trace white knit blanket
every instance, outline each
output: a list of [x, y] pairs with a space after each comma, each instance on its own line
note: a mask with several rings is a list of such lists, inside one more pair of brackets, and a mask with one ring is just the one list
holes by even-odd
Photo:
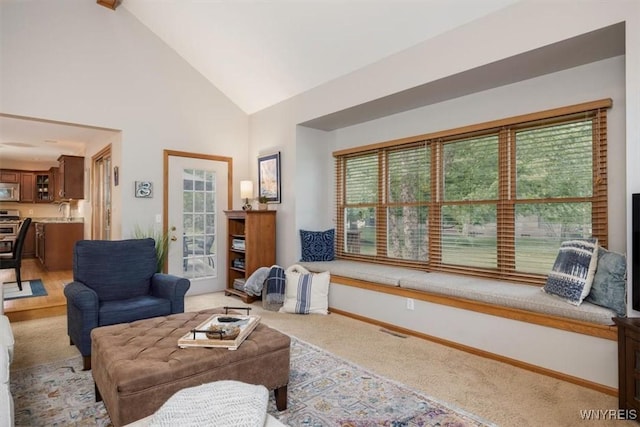
[[268, 390], [263, 385], [253, 385], [235, 381], [219, 381], [181, 390], [174, 394], [153, 416], [150, 425], [161, 427], [189, 426], [244, 427], [263, 427], [265, 423], [268, 400]]

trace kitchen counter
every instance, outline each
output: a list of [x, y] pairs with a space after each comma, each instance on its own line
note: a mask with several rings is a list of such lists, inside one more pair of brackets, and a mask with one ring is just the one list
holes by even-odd
[[83, 223], [85, 218], [79, 217], [65, 218], [63, 217], [42, 217], [38, 218], [32, 218], [32, 222], [37, 223]]
[[84, 224], [80, 221], [68, 221], [64, 218], [56, 217], [50, 218], [37, 218], [35, 224], [36, 255], [43, 267], [49, 271], [60, 270], [71, 270], [73, 258], [73, 250], [75, 242], [84, 238]]

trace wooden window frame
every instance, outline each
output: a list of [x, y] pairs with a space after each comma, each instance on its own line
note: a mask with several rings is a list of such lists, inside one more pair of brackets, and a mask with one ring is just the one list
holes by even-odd
[[[441, 211], [443, 204], [443, 188], [442, 170], [443, 144], [472, 137], [494, 134], [498, 136], [498, 155], [500, 164], [515, 165], [515, 132], [543, 125], [566, 123], [579, 117], [593, 119], [593, 192], [591, 196], [574, 200], [592, 203], [592, 233], [603, 247], [608, 247], [607, 172], [607, 117], [606, 110], [612, 106], [611, 98], [589, 102], [467, 126], [336, 151], [334, 153], [336, 172], [336, 216], [337, 220], [336, 253], [338, 258], [409, 267], [427, 271], [436, 270], [536, 284], [543, 284], [547, 275], [519, 272], [515, 271], [515, 231], [510, 231], [499, 226], [497, 233], [497, 269], [447, 265], [442, 263]], [[386, 212], [389, 205], [387, 198], [388, 184], [385, 179], [388, 151], [426, 142], [430, 145], [431, 159], [431, 174], [430, 178], [431, 198], [427, 204], [429, 212], [427, 261], [413, 261], [386, 257], [387, 237], [386, 233], [387, 221]], [[376, 217], [376, 243], [377, 255], [373, 256], [346, 252], [344, 244], [345, 229], [344, 218], [346, 183], [345, 159], [370, 153], [377, 153], [379, 157], [378, 170], [378, 201], [375, 207]], [[497, 220], [499, 224], [515, 223], [515, 207], [520, 201], [512, 194], [516, 171], [514, 166], [507, 168], [500, 166], [498, 172]], [[536, 202], [545, 202], [544, 198]]]

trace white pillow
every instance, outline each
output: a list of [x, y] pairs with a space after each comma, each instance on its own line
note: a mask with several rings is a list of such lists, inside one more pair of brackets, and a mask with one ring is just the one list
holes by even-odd
[[330, 279], [330, 274], [328, 271], [320, 273], [311, 273], [303, 267], [298, 265], [293, 265], [285, 271], [286, 280], [285, 291], [285, 300], [283, 305], [279, 311], [286, 313], [309, 314], [328, 314], [328, 295]]
[[576, 306], [580, 305], [584, 299], [590, 292], [596, 270], [598, 258], [598, 241], [594, 238], [588, 239], [578, 239], [562, 242], [552, 270], [549, 274], [545, 285], [542, 289], [544, 292], [555, 295]]
[[150, 423], [150, 427], [171, 427], [181, 425], [209, 427], [207, 426], [228, 427], [260, 427], [264, 426], [267, 414], [269, 392], [264, 385], [254, 385], [232, 380], [221, 380], [184, 389], [177, 392], [162, 405], [153, 416]]

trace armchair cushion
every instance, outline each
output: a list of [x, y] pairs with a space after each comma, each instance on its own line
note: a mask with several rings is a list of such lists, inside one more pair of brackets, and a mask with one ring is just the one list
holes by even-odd
[[114, 241], [99, 241], [83, 240], [76, 243], [74, 250], [74, 280], [83, 283], [97, 293], [100, 301], [121, 300], [150, 294], [151, 279], [157, 268], [157, 257], [155, 249], [155, 241], [149, 238]]
[[122, 323], [129, 323], [137, 320], [161, 316], [171, 313], [171, 302], [167, 299], [158, 298], [151, 296], [143, 296], [117, 301], [106, 301], [101, 304], [99, 311], [99, 326], [103, 326]]

